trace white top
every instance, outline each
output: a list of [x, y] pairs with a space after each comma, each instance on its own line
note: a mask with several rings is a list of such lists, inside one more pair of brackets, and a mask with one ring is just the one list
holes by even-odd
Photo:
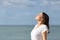
[[42, 40], [42, 33], [46, 31], [47, 31], [48, 34], [48, 30], [46, 25], [42, 24], [42, 25], [39, 26], [41, 27], [36, 28], [37, 26], [36, 24], [35, 26], [31, 32], [31, 40]]

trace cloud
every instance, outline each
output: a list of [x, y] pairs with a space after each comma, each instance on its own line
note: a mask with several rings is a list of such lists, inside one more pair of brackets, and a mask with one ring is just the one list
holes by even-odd
[[36, 0], [38, 1], [34, 0], [2, 0], [1, 3], [3, 6], [12, 7], [18, 7], [24, 9], [24, 8], [35, 7], [40, 6], [38, 7], [43, 6], [44, 6], [53, 5], [51, 6], [56, 5], [60, 5], [60, 1], [55, 1], [43, 0]]
[[17, 7], [24, 8], [33, 7], [37, 7], [37, 5], [43, 6], [48, 5], [48, 1], [46, 0], [36, 0], [38, 1], [34, 0], [2, 0], [1, 2], [3, 6], [11, 7], [9, 6], [13, 7]]
[[60, 9], [60, 0], [55, 0], [57, 1], [53, 0], [49, 0], [51, 1], [48, 1], [48, 6], [49, 4], [48, 9], [55, 11], [59, 11]]
[[10, 7], [8, 6], [14, 7], [18, 7], [23, 8], [21, 7], [25, 8], [29, 6], [27, 5], [31, 5], [35, 2], [33, 2], [29, 0], [2, 0], [2, 4], [3, 6], [7, 6]]
[[48, 0], [42, 0], [42, 1], [41, 5], [45, 6], [46, 5], [47, 7], [48, 3]]
[[[19, 8], [24, 10], [25, 9], [31, 9], [29, 8], [33, 9], [32, 8], [36, 9], [39, 8], [37, 9], [41, 8], [41, 9], [45, 8], [46, 7], [51, 10], [60, 10], [59, 6], [60, 8], [60, 1], [48, 0], [2, 0], [1, 2], [0, 0], [1, 4], [0, 5], [4, 7], [4, 9], [5, 7], [7, 11], [7, 9], [12, 7], [13, 8]], [[42, 8], [42, 7], [43, 7], [44, 8]]]
[[4, 0], [3, 3], [4, 7], [5, 6], [11, 5], [12, 4], [8, 2], [10, 1]]
[[60, 1], [51, 1], [49, 2], [53, 5], [60, 5]]

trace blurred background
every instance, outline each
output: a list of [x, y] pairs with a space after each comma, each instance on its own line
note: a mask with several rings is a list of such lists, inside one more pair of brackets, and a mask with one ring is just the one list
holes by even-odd
[[50, 17], [50, 30], [51, 32], [48, 36], [48, 40], [60, 40], [59, 36], [60, 37], [59, 33], [60, 35], [60, 30], [59, 32], [60, 26], [60, 0], [0, 0], [0, 40], [31, 40], [30, 37], [30, 33], [36, 23], [35, 16], [41, 12], [46, 12]]

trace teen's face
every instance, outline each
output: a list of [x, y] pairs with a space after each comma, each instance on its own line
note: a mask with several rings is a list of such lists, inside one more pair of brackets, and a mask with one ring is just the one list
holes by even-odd
[[43, 22], [45, 20], [41, 17], [43, 17], [43, 14], [42, 13], [38, 15], [34, 18], [38, 21], [39, 21]]

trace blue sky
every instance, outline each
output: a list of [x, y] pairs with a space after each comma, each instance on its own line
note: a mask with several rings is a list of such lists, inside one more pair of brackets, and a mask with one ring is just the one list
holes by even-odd
[[35, 18], [35, 16], [41, 12], [46, 12], [50, 17], [50, 25], [60, 25], [60, 0], [0, 0], [0, 25], [27, 25], [36, 24], [36, 22], [34, 18]]

